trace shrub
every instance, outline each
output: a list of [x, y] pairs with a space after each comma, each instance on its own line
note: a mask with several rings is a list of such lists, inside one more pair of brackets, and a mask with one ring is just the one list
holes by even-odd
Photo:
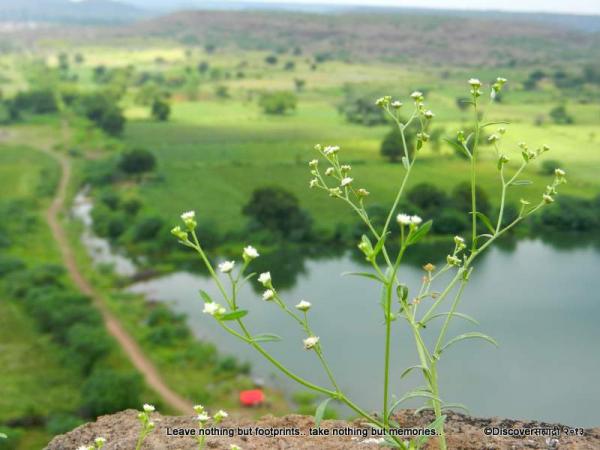
[[[394, 127], [386, 134], [381, 144], [380, 151], [381, 155], [387, 158], [391, 162], [396, 162], [405, 156], [405, 151], [401, 133], [397, 127]], [[405, 129], [404, 133], [409, 159], [412, 159], [414, 153], [416, 138], [416, 133], [413, 128], [409, 126]]]
[[151, 171], [156, 167], [156, 160], [153, 154], [145, 149], [139, 148], [127, 151], [122, 154], [119, 162], [119, 166], [122, 171], [128, 174], [139, 174]]
[[109, 369], [96, 369], [86, 381], [82, 387], [83, 407], [88, 417], [95, 417], [120, 411], [130, 408], [136, 408], [140, 403], [140, 396], [142, 391], [143, 383], [141, 376], [136, 372], [119, 372]]
[[312, 227], [312, 221], [307, 213], [301, 209], [297, 197], [292, 193], [280, 187], [266, 187], [254, 190], [250, 199], [246, 205], [242, 209], [243, 214], [251, 218], [262, 227], [276, 233], [285, 238], [296, 240], [301, 240], [309, 235]]
[[259, 101], [259, 105], [263, 110], [264, 113], [274, 115], [283, 115], [296, 109], [297, 105], [297, 97], [292, 92], [286, 91], [280, 91], [276, 92], [268, 92], [261, 94]]
[[17, 110], [30, 112], [36, 114], [44, 114], [58, 112], [58, 108], [54, 92], [48, 89], [37, 89], [18, 93], [14, 100], [14, 105]]
[[456, 235], [459, 234], [468, 228], [469, 224], [467, 219], [464, 214], [455, 209], [445, 208], [435, 215], [436, 217], [432, 225], [432, 231], [437, 234], [448, 235], [452, 234]]
[[582, 232], [595, 230], [600, 224], [600, 196], [595, 199], [595, 201], [573, 197], [565, 196], [561, 196], [556, 201], [555, 207], [545, 209], [540, 215], [538, 221], [541, 226], [547, 229], [557, 231], [569, 231]]
[[164, 227], [164, 221], [160, 217], [154, 216], [150, 216], [148, 217], [140, 218], [134, 225], [131, 232], [132, 234], [132, 239], [135, 241], [147, 241], [155, 239], [159, 234]]
[[0, 255], [0, 277], [3, 277], [9, 273], [18, 271], [24, 269], [25, 265], [23, 261], [17, 258], [6, 255]]
[[100, 128], [108, 134], [115, 136], [120, 134], [124, 128], [125, 118], [121, 110], [115, 100], [105, 93], [94, 93], [81, 96], [78, 101], [76, 106], [76, 110], [93, 122]]
[[556, 124], [561, 124], [566, 125], [575, 123], [572, 116], [568, 114], [565, 105], [559, 105], [554, 108], [550, 111], [549, 115]]
[[445, 206], [448, 201], [447, 197], [444, 191], [430, 183], [424, 182], [415, 186], [409, 191], [407, 193], [407, 198], [413, 205], [417, 206], [422, 214], [426, 217], [431, 217]]
[[162, 99], [156, 98], [153, 102], [151, 108], [151, 112], [152, 116], [155, 120], [162, 121], [167, 121], [169, 117], [171, 112], [171, 108], [168, 102]]
[[66, 334], [66, 340], [68, 355], [68, 361], [76, 364], [85, 375], [89, 374], [96, 363], [102, 358], [108, 354], [111, 348], [111, 343], [102, 325], [93, 325], [82, 323], [74, 323], [68, 330]]
[[344, 101], [338, 107], [339, 112], [344, 116], [347, 122], [367, 126], [372, 126], [385, 124], [389, 122], [382, 110], [373, 101], [373, 96], [368, 93], [364, 93], [358, 92], [352, 89], [346, 88]]
[[540, 166], [540, 173], [543, 175], [550, 175], [554, 174], [556, 168], [559, 167], [564, 167], [563, 165], [560, 161], [554, 160], [543, 160]]

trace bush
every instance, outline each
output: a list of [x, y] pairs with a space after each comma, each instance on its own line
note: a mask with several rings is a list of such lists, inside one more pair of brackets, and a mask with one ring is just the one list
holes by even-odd
[[107, 336], [106, 332], [102, 326], [85, 324], [86, 323], [76, 323], [69, 328], [66, 334], [66, 339], [68, 355], [68, 361], [76, 364], [85, 375], [89, 374], [96, 363], [102, 358], [108, 354], [111, 348], [111, 343]]
[[[463, 214], [470, 214], [472, 205], [471, 194], [471, 186], [469, 182], [464, 182], [456, 185], [452, 192], [452, 203], [455, 208]], [[475, 198], [476, 199], [477, 211], [489, 216], [491, 209], [491, 205], [489, 198], [484, 190], [477, 185]]]
[[575, 231], [579, 232], [596, 230], [600, 223], [600, 195], [593, 200], [590, 200], [566, 196], [561, 196], [556, 199], [556, 204], [551, 208], [547, 208], [543, 209], [538, 219], [541, 226], [547, 229], [558, 231]]
[[46, 429], [50, 435], [57, 435], [64, 434], [68, 432], [81, 425], [84, 421], [80, 418], [72, 415], [58, 414], [52, 414], [48, 419], [46, 425]]
[[292, 92], [286, 91], [280, 91], [278, 92], [268, 92], [261, 94], [259, 101], [259, 106], [263, 109], [263, 113], [275, 115], [283, 115], [290, 111], [295, 110], [297, 105], [297, 97]]
[[128, 174], [139, 174], [153, 170], [156, 165], [156, 160], [153, 154], [147, 150], [138, 148], [124, 152], [121, 156], [119, 163], [119, 166], [122, 171]]
[[297, 197], [292, 193], [280, 187], [267, 187], [254, 190], [252, 196], [248, 202], [242, 209], [243, 214], [253, 219], [258, 225], [279, 235], [287, 239], [299, 241], [308, 238], [312, 227], [312, 221], [309, 215], [301, 209]]
[[23, 261], [17, 258], [6, 255], [0, 255], [0, 277], [3, 277], [9, 273], [18, 271], [24, 269], [25, 265]]
[[152, 117], [156, 120], [161, 121], [167, 121], [169, 117], [171, 112], [171, 108], [168, 102], [164, 100], [158, 98], [153, 101], [152, 105], [151, 110]]
[[540, 166], [540, 173], [544, 175], [554, 175], [556, 167], [557, 168], [563, 168], [563, 166], [561, 162], [556, 160], [543, 160]]
[[442, 234], [446, 235], [453, 234], [459, 234], [469, 228], [468, 218], [465, 214], [456, 210], [456, 209], [447, 208], [439, 212], [432, 225], [432, 231], [437, 234]]
[[[401, 131], [395, 125], [385, 136], [381, 144], [380, 151], [381, 155], [387, 158], [391, 162], [396, 162], [402, 158], [405, 154]], [[414, 156], [415, 145], [416, 141], [416, 132], [414, 127], [410, 126], [405, 129], [404, 134], [407, 147], [407, 152], [411, 161]]]
[[368, 93], [360, 93], [347, 88], [344, 101], [339, 105], [338, 109], [348, 122], [366, 126], [372, 126], [386, 124], [388, 120], [384, 112], [379, 106], [375, 105], [375, 100], [376, 96]]
[[121, 134], [125, 123], [125, 118], [117, 103], [116, 103], [109, 94], [96, 93], [84, 95], [80, 97], [75, 109], [80, 113], [96, 124], [100, 128], [108, 134], [115, 136]]
[[54, 92], [48, 89], [40, 89], [38, 90], [32, 90], [18, 93], [14, 100], [14, 105], [17, 110], [22, 111], [27, 111], [36, 114], [44, 114], [58, 112], [58, 108]]
[[152, 216], [142, 218], [136, 222], [131, 231], [132, 240], [137, 241], [147, 241], [155, 239], [159, 235], [161, 231], [164, 227], [164, 221], [160, 217]]
[[559, 105], [552, 109], [549, 114], [553, 121], [557, 124], [561, 124], [566, 125], [575, 123], [573, 117], [567, 113], [566, 107], [563, 105]]
[[447, 204], [448, 200], [445, 192], [430, 183], [424, 182], [415, 186], [407, 193], [407, 197], [410, 202], [418, 208], [424, 217], [432, 217]]
[[82, 388], [83, 403], [83, 407], [86, 413], [90, 417], [96, 417], [102, 415], [114, 413], [126, 409], [139, 407], [141, 394], [143, 385], [142, 377], [136, 372], [119, 372], [109, 369], [97, 369], [91, 375], [84, 384]]

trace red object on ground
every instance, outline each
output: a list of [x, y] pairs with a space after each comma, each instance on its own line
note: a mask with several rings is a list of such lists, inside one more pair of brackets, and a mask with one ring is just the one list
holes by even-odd
[[262, 390], [258, 389], [253, 390], [249, 390], [241, 391], [239, 396], [240, 402], [243, 406], [256, 406], [261, 404], [265, 401], [265, 396]]

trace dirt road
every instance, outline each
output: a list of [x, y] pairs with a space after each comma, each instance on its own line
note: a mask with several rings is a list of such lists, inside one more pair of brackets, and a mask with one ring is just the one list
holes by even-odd
[[105, 325], [110, 334], [115, 338], [133, 364], [144, 376], [147, 384], [162, 397], [165, 403], [175, 410], [183, 414], [193, 413], [192, 403], [187, 400], [169, 388], [152, 362], [148, 360], [141, 349], [135, 341], [125, 330], [117, 319], [107, 308], [104, 301], [82, 274], [78, 267], [66, 233], [61, 224], [60, 215], [64, 207], [67, 189], [71, 175], [71, 164], [66, 156], [48, 150], [40, 149], [45, 153], [49, 155], [59, 162], [61, 169], [61, 178], [52, 202], [46, 212], [46, 217], [54, 238], [57, 243], [61, 253], [65, 268], [75, 284], [80, 291], [91, 298], [103, 317]]

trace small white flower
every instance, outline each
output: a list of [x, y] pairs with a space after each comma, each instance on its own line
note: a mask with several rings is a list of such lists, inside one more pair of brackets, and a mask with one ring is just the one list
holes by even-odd
[[563, 170], [559, 168], [556, 168], [555, 171], [555, 175], [560, 178], [564, 177], [566, 174], [567, 173]]
[[452, 255], [448, 255], [447, 258], [447, 263], [451, 266], [459, 266], [461, 261], [460, 260], [458, 257]]
[[316, 336], [311, 336], [303, 340], [303, 342], [305, 350], [307, 350], [311, 349], [316, 346], [319, 341], [320, 338]]
[[193, 406], [194, 411], [200, 414], [200, 413], [204, 412], [204, 406], [199, 404]]
[[398, 109], [402, 107], [404, 105], [399, 101], [393, 101], [391, 104], [392, 107], [396, 109]]
[[400, 213], [402, 214], [398, 214], [396, 218], [397, 222], [401, 225], [410, 225], [411, 223], [411, 216], [404, 214]]
[[188, 211], [181, 214], [181, 218], [184, 222], [195, 219], [195, 211]]
[[154, 429], [155, 427], [155, 423], [153, 421], [149, 421], [147, 425], [149, 429]]
[[422, 221], [421, 217], [417, 216], [418, 215], [414, 215], [410, 217], [410, 220], [411, 224], [416, 225], [418, 225], [422, 223]]
[[304, 312], [308, 311], [311, 307], [312, 306], [310, 302], [303, 300], [302, 300], [294, 307], [297, 309]]
[[271, 282], [272, 280], [270, 272], [264, 272], [259, 275], [258, 280], [263, 286], [267, 287], [271, 285]]
[[218, 303], [214, 302], [206, 302], [204, 305], [203, 313], [213, 316], [222, 308]]
[[341, 186], [344, 187], [349, 185], [353, 182], [353, 178], [349, 177], [346, 177], [341, 180]]
[[316, 178], [310, 180], [309, 185], [310, 188], [314, 188], [314, 187], [318, 186], [318, 179]]
[[421, 99], [423, 97], [423, 93], [419, 91], [414, 91], [411, 95], [412, 98], [416, 100]]
[[426, 118], [428, 119], [432, 119], [435, 115], [431, 110], [428, 110], [423, 113]]
[[197, 416], [197, 420], [202, 423], [204, 423], [211, 419], [210, 418], [208, 414], [206, 412], [202, 412]]
[[351, 166], [349, 165], [343, 165], [340, 167], [341, 171], [345, 172], [349, 172], [351, 170]]
[[330, 176], [333, 175], [334, 171], [334, 168], [332, 167], [330, 167], [326, 169], [325, 174], [326, 176]]
[[481, 87], [481, 83], [479, 79], [474, 78], [470, 78], [468, 82], [473, 88], [477, 88]]
[[260, 256], [259, 255], [258, 251], [252, 246], [248, 245], [250, 246], [246, 246], [243, 250], [243, 256], [245, 260], [251, 260], [255, 259]]
[[149, 404], [144, 404], [143, 406], [143, 410], [146, 412], [153, 412], [155, 411], [155, 407], [153, 405]]
[[222, 410], [219, 410], [214, 414], [213, 419], [218, 422], [219, 422], [225, 418], [228, 417], [228, 413]]
[[554, 198], [551, 195], [545, 194], [544, 193], [543, 198], [544, 203], [549, 204], [554, 202]]
[[218, 265], [219, 270], [223, 273], [229, 273], [233, 270], [235, 263], [235, 261], [224, 261]]
[[365, 197], [369, 195], [370, 193], [366, 189], [362, 188], [361, 188], [357, 190], [357, 194], [361, 197]]
[[324, 151], [323, 151], [325, 155], [331, 155], [337, 153], [340, 149], [340, 147], [338, 146], [329, 146], [325, 147]]
[[318, 160], [316, 159], [314, 159], [309, 162], [309, 167], [314, 169], [315, 168], [316, 168], [318, 164]]
[[263, 300], [268, 301], [272, 300], [274, 298], [275, 294], [273, 290], [272, 289], [268, 289], [264, 291], [262, 295]]
[[464, 238], [463, 238], [459, 236], [455, 236], [454, 239], [455, 244], [458, 245], [464, 244], [465, 242]]

